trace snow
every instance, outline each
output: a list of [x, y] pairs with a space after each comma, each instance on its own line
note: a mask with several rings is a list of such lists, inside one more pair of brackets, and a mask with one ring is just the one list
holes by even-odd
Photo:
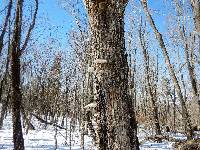
[[169, 137], [171, 137], [175, 139], [176, 140], [182, 141], [187, 140], [187, 138], [184, 134], [178, 133], [173, 134], [175, 133], [171, 133]]
[[[24, 134], [24, 136], [25, 146], [26, 150], [51, 150], [55, 149], [55, 138], [54, 140], [55, 132], [55, 127], [51, 126], [52, 125], [47, 126], [47, 130], [44, 129], [44, 124], [42, 124], [35, 119], [32, 120], [34, 120], [33, 125], [35, 126], [36, 130], [30, 130], [28, 134]], [[141, 143], [140, 148], [140, 150], [174, 150], [173, 146], [174, 142], [164, 141], [161, 143], [157, 143], [149, 140], [149, 141], [145, 140], [146, 136], [149, 136], [149, 132], [145, 130], [145, 132], [139, 128], [139, 132], [138, 136]], [[0, 149], [5, 149], [9, 150], [13, 149], [12, 134], [12, 120], [11, 115], [8, 115], [6, 119], [4, 121], [4, 125], [2, 130], [0, 130]], [[57, 136], [57, 140], [58, 150], [68, 150], [70, 149], [69, 142], [69, 131], [68, 129], [68, 134], [67, 141], [65, 138], [66, 132], [64, 129], [60, 129], [58, 128]], [[71, 147], [72, 150], [80, 150], [80, 132], [78, 126], [76, 126], [75, 130], [72, 134], [72, 138]], [[85, 149], [88, 150], [95, 150], [95, 148], [92, 141], [92, 138], [88, 136], [85, 136]], [[170, 137], [172, 137], [175, 139], [185, 140], [185, 136], [184, 135], [179, 133], [175, 134], [170, 133]], [[87, 105], [87, 107], [92, 107], [96, 105], [92, 103], [91, 103]], [[23, 133], [25, 133], [24, 130]]]
[[94, 73], [94, 67], [88, 67], [88, 72], [92, 73], [93, 71]]
[[148, 141], [144, 143], [143, 143], [141, 148], [139, 149], [142, 150], [175, 150], [171, 147], [173, 146], [173, 143], [167, 142], [157, 143], [149, 141]]
[[[34, 124], [38, 124], [38, 128], [35, 130], [30, 130], [28, 134], [24, 134], [24, 138], [25, 146], [26, 150], [54, 150], [55, 148], [55, 141], [54, 137], [55, 133], [55, 127], [48, 127], [47, 130], [43, 129], [41, 129], [41, 124], [35, 120]], [[0, 130], [0, 148], [1, 150], [4, 149], [11, 150], [13, 149], [12, 130], [12, 120], [11, 116], [8, 116], [5, 120], [4, 126], [2, 130]], [[69, 135], [67, 141], [67, 143], [65, 138], [66, 132], [66, 131], [62, 129], [58, 129], [57, 136], [57, 141], [58, 149], [61, 150], [68, 150], [70, 149], [69, 142]], [[72, 145], [71, 149], [74, 150], [80, 150], [80, 134], [77, 128], [76, 127], [75, 132], [72, 133]], [[95, 150], [94, 146], [90, 137], [85, 136], [85, 146], [87, 150]]]
[[143, 126], [139, 126], [138, 129], [139, 130], [138, 133], [138, 137], [140, 144], [141, 142], [140, 150], [175, 150], [175, 148], [173, 148], [173, 146], [174, 142], [170, 142], [165, 140], [163, 141], [161, 142], [163, 143], [159, 143], [149, 140], [147, 142], [146, 138], [149, 137], [150, 137], [152, 131], [146, 130], [145, 131]]

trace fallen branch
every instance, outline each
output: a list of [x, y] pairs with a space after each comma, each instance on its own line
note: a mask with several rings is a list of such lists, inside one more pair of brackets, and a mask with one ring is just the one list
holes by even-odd
[[153, 136], [148, 136], [144, 139], [147, 140], [157, 141], [160, 140], [165, 140], [169, 141], [169, 136], [159, 135], [151, 135]]
[[31, 113], [31, 115], [33, 115], [37, 120], [38, 118], [38, 122], [39, 121], [42, 123], [49, 124], [47, 125], [52, 125], [61, 129], [65, 129], [65, 130], [67, 129], [63, 127], [54, 123], [55, 122], [50, 122], [46, 121], [40, 117], [35, 114]]

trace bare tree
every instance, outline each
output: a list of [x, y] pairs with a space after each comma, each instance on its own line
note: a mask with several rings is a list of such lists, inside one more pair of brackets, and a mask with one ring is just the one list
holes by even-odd
[[3, 27], [2, 31], [0, 35], [0, 56], [4, 45], [3, 42], [4, 44], [4, 38], [8, 24], [12, 9], [13, 2], [11, 1], [13, 0], [9, 0], [7, 12]]
[[22, 29], [22, 25], [23, 21], [22, 20], [23, 14], [22, 9], [23, 11], [23, 0], [17, 0], [17, 4], [16, 8], [14, 26], [13, 35], [10, 50], [11, 48], [11, 57], [12, 55], [11, 64], [11, 72], [12, 88], [13, 92], [12, 99], [12, 108], [13, 128], [13, 133], [14, 149], [17, 150], [23, 150], [24, 148], [24, 141], [23, 137], [21, 121], [21, 117], [20, 113], [22, 106], [22, 95], [20, 87], [21, 82], [20, 71], [21, 67], [20, 62], [20, 57], [22, 53], [25, 49], [27, 44], [30, 37], [30, 34], [34, 26], [38, 8], [38, 0], [35, 0], [36, 4], [34, 16], [33, 20], [30, 26], [24, 43], [22, 49], [20, 48], [21, 42]]
[[158, 108], [156, 102], [157, 104], [157, 95], [155, 95], [153, 91], [154, 89], [151, 84], [150, 78], [151, 80], [150, 71], [151, 71], [149, 65], [149, 56], [146, 43], [144, 38], [144, 34], [145, 30], [144, 32], [145, 29], [142, 29], [142, 21], [140, 27], [139, 32], [139, 37], [141, 46], [144, 59], [145, 73], [147, 84], [147, 89], [152, 105], [153, 117], [156, 131], [156, 135], [161, 135], [161, 131], [160, 126], [158, 114]]
[[155, 34], [156, 38], [158, 41], [163, 53], [165, 60], [165, 62], [167, 66], [171, 77], [175, 87], [181, 104], [182, 110], [182, 114], [184, 129], [189, 138], [192, 138], [193, 134], [192, 130], [191, 123], [187, 108], [186, 107], [185, 101], [182, 93], [180, 85], [177, 78], [172, 64], [171, 64], [169, 56], [163, 39], [161, 34], [156, 27], [156, 26], [152, 17], [148, 9], [147, 1], [145, 0], [141, 0], [142, 5], [145, 12], [147, 18]]
[[[178, 12], [178, 30], [180, 35], [180, 39], [182, 40], [184, 50], [185, 62], [186, 66], [187, 64], [187, 68], [189, 75], [189, 77], [192, 89], [194, 99], [195, 99], [198, 105], [199, 109], [199, 116], [200, 114], [200, 100], [198, 86], [198, 82], [197, 77], [195, 71], [196, 69], [195, 67], [194, 54], [195, 56], [194, 51], [195, 50], [194, 46], [190, 46], [196, 44], [195, 41], [196, 39], [194, 35], [190, 32], [189, 36], [188, 34], [187, 36], [187, 32], [191, 31], [187, 28], [186, 27], [186, 21], [185, 17], [186, 15], [184, 11], [183, 4], [182, 6], [178, 0], [175, 0], [176, 8], [177, 14]], [[192, 1], [190, 2], [194, 5], [198, 2]], [[182, 18], [179, 16], [184, 16], [184, 19], [180, 19]], [[189, 43], [191, 42], [192, 44]], [[200, 121], [199, 119], [198, 122]], [[192, 6], [194, 7], [196, 6]], [[198, 38], [197, 40], [199, 40]]]

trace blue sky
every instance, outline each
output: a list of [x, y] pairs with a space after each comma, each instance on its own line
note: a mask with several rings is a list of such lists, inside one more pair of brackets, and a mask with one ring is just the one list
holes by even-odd
[[70, 29], [71, 24], [73, 20], [71, 16], [67, 11], [62, 8], [62, 6], [57, 2], [60, 0], [44, 0], [40, 5], [39, 11], [39, 15], [46, 15], [50, 20], [50, 21], [53, 25], [60, 26], [64, 26], [66, 30]]
[[[38, 0], [40, 1], [39, 10], [39, 18], [48, 18], [49, 20], [50, 25], [58, 28], [59, 36], [62, 37], [66, 37], [66, 33], [75, 25], [74, 23], [74, 19], [68, 11], [63, 8], [62, 7], [60, 3], [62, 0]], [[159, 14], [162, 11], [160, 10], [165, 11], [165, 6], [163, 2], [163, 0], [157, 0], [155, 4], [155, 1], [153, 0], [149, 0], [149, 5], [152, 10], [159, 10], [158, 13], [154, 13], [154, 16], [153, 16], [160, 31], [161, 29], [161, 32], [164, 28], [165, 23], [164, 22], [163, 16]], [[5, 2], [7, 1], [0, 1], [0, 9], [2, 9], [2, 6], [5, 6]], [[2, 21], [2, 16], [0, 16], [0, 21], [1, 19]], [[84, 9], [85, 8], [81, 8], [82, 12]], [[64, 0], [67, 3], [68, 0]], [[138, 2], [140, 0], [134, 0]], [[49, 28], [47, 24], [45, 26]], [[45, 22], [42, 23], [45, 24]], [[78, 0], [80, 1], [82, 0]], [[1, 21], [0, 22], [1, 24]]]
[[[44, 1], [40, 4], [39, 15], [41, 16], [46, 15], [44, 16], [48, 17], [52, 25], [59, 26], [61, 31], [63, 32], [63, 34], [70, 30], [74, 24], [74, 18], [63, 8], [62, 7], [59, 3], [60, 0], [42, 0]], [[161, 31], [163, 31], [165, 23], [164, 16], [165, 15], [161, 15], [165, 10], [165, 5], [163, 2], [163, 0], [157, 0], [155, 4], [155, 1], [153, 0], [149, 0], [149, 7], [153, 10], [155, 11], [154, 16], [153, 16], [156, 22], [156, 24]]]
[[[52, 25], [58, 26], [58, 28], [57, 33], [59, 37], [59, 42], [61, 43], [63, 51], [69, 51], [69, 46], [68, 42], [66, 38], [67, 37], [66, 34], [67, 33], [73, 28], [71, 27], [75, 27], [74, 19], [70, 13], [69, 12], [69, 11], [64, 9], [59, 2], [62, 0], [43, 0], [43, 2], [44, 3], [40, 4], [39, 15], [42, 16], [46, 16], [51, 24]], [[154, 0], [149, 0], [149, 8], [154, 11], [153, 16], [154, 20], [155, 18], [156, 25], [161, 32], [165, 31], [165, 16], [163, 15], [166, 10], [165, 4], [161, 2], [163, 2], [163, 0], [157, 0], [156, 4]], [[83, 11], [84, 7], [82, 6], [81, 10]], [[129, 9], [130, 9], [130, 5], [126, 8]], [[138, 3], [139, 5], [141, 4], [139, 3]]]
[[[63, 50], [69, 49], [69, 45], [67, 40], [67, 36], [66, 34], [73, 28], [71, 27], [75, 27], [74, 19], [69, 12], [63, 8], [59, 2], [62, 0], [40, 0], [39, 11], [38, 20], [40, 20], [40, 21], [37, 25], [37, 29], [38, 28], [41, 28], [41, 32], [42, 39], [45, 39], [49, 33], [47, 29], [50, 28], [56, 28], [55, 33], [57, 40], [61, 43]], [[171, 7], [167, 7], [171, 1], [165, 0], [149, 0], [148, 3], [152, 13], [153, 18], [154, 18], [156, 25], [161, 33], [166, 31], [166, 17], [168, 13], [173, 13], [174, 11], [175, 10]], [[5, 6], [5, 2], [8, 2], [3, 0], [3, 1], [0, 1], [0, 10], [1, 10], [3, 6]], [[48, 22], [44, 22], [43, 18], [48, 18]], [[0, 15], [0, 24], [2, 24], [1, 19], [2, 21], [2, 15]], [[43, 27], [39, 26], [42, 20]], [[84, 7], [82, 5], [81, 11], [84, 11]], [[135, 0], [135, 2], [139, 4], [139, 0]], [[68, 0], [63, 0], [64, 1], [68, 2]], [[130, 5], [126, 8], [129, 9]], [[41, 43], [45, 43], [42, 40]], [[2, 2], [3, 2], [4, 5], [2, 5]], [[74, 0], [75, 3], [76, 0]], [[83, 0], [78, 0], [81, 1]], [[37, 32], [36, 35], [38, 34]]]

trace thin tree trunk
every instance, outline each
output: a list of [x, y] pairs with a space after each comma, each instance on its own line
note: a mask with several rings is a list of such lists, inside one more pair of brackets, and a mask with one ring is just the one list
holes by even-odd
[[[81, 136], [80, 149], [82, 150], [86, 149], [84, 148], [85, 146], [85, 141], [84, 137], [85, 133], [85, 127], [84, 129], [85, 125], [83, 122], [84, 122], [82, 119], [81, 124], [81, 126], [80, 131], [81, 129], [80, 133], [81, 131]], [[82, 115], [82, 117], [83, 117], [83, 116]]]
[[70, 129], [69, 134], [69, 144], [70, 150], [72, 149], [72, 118], [71, 117], [70, 122], [69, 131]]
[[[186, 38], [184, 26], [183, 27], [183, 31], [184, 32], [180, 31], [182, 36], [182, 39], [184, 43], [184, 49], [185, 59], [187, 64], [187, 68], [189, 73], [190, 80], [192, 87], [193, 94], [195, 99], [197, 102], [199, 109], [199, 117], [200, 115], [200, 98], [197, 84], [197, 80], [195, 74], [195, 69], [193, 64], [192, 66], [192, 64], [189, 57], [189, 47], [188, 42]], [[198, 123], [200, 123], [200, 117], [198, 120]]]
[[54, 150], [57, 150], [58, 148], [58, 142], [57, 138], [58, 130], [57, 126], [58, 118], [56, 116], [55, 123], [55, 135], [54, 133], [55, 146]]
[[4, 84], [4, 78], [3, 78], [0, 83], [0, 101], [2, 104], [2, 98], [4, 86], [3, 82]]
[[165, 60], [165, 64], [166, 63], [171, 77], [177, 92], [177, 94], [179, 98], [181, 104], [182, 110], [182, 116], [184, 128], [186, 135], [187, 133], [188, 138], [192, 138], [193, 134], [191, 124], [190, 118], [188, 113], [184, 99], [181, 91], [181, 87], [180, 86], [177, 78], [173, 67], [170, 61], [170, 59], [161, 34], [160, 33], [157, 29], [155, 25], [154, 21], [148, 9], [146, 0], [142, 0], [142, 4], [148, 20], [155, 34], [161, 48], [162, 49]]
[[2, 32], [0, 36], [0, 56], [4, 45], [4, 44], [3, 41], [4, 43], [4, 38], [6, 31], [6, 29], [8, 25], [9, 19], [11, 14], [12, 6], [13, 3], [12, 0], [9, 0], [8, 8], [5, 20], [3, 27]]
[[[156, 105], [157, 98], [156, 95], [153, 94], [153, 90], [151, 89], [153, 89], [150, 82], [150, 78], [151, 78], [149, 74], [150, 74], [149, 61], [149, 57], [148, 52], [146, 48], [146, 43], [145, 45], [144, 37], [142, 29], [142, 27], [141, 28], [140, 26], [139, 34], [140, 42], [142, 49], [145, 65], [145, 72], [147, 84], [148, 95], [149, 94], [152, 105], [153, 111], [153, 117], [156, 131], [156, 135], [161, 135], [161, 131], [160, 126], [158, 114], [158, 107]], [[141, 27], [142, 25], [142, 24], [141, 22]]]
[[[8, 50], [6, 51], [8, 51], [6, 63], [6, 68], [5, 73], [2, 80], [1, 79], [0, 92], [0, 102], [2, 102], [2, 108], [0, 116], [0, 129], [2, 128], [3, 124], [4, 116], [6, 112], [8, 104], [9, 99], [10, 101], [10, 83], [8, 84], [7, 80], [9, 73], [10, 56], [10, 46], [11, 46], [10, 44], [11, 40], [10, 42], [11, 36], [11, 30], [10, 32], [11, 28], [10, 21], [9, 19], [9, 26], [8, 37], [9, 41], [8, 46]], [[4, 100], [2, 101], [2, 99], [3, 91], [6, 87], [7, 84], [9, 86], [8, 89], [9, 89], [7, 94], [7, 98], [5, 102]]]
[[65, 136], [66, 144], [67, 146], [68, 134], [68, 116], [66, 115], [65, 121], [66, 125], [65, 129], [66, 131]]
[[173, 98], [172, 96], [173, 104], [173, 131], [176, 132], [176, 96], [175, 89], [174, 87], [173, 94]]
[[[195, 25], [196, 30], [198, 34], [197, 35], [198, 39], [196, 40], [200, 41], [200, 1], [198, 0], [190, 0], [193, 12], [193, 17]], [[191, 66], [190, 65], [189, 61], [187, 61], [188, 67], [190, 78], [192, 85], [193, 90], [195, 97], [197, 100], [199, 107], [198, 113], [200, 116], [200, 91], [197, 90], [197, 86], [196, 82], [197, 80], [195, 79], [194, 68]], [[184, 44], [186, 44], [185, 51], [186, 59], [188, 59], [187, 43]], [[200, 119], [198, 119], [198, 123], [200, 126]], [[200, 49], [199, 47], [199, 51], [200, 53]]]
[[10, 97], [10, 90], [11, 92], [10, 88], [10, 86], [8, 91], [6, 101], [5, 99], [2, 103], [1, 113], [0, 120], [0, 130], [1, 130], [3, 126], [3, 122], [5, 117], [6, 111], [7, 113], [7, 108], [9, 103]]

